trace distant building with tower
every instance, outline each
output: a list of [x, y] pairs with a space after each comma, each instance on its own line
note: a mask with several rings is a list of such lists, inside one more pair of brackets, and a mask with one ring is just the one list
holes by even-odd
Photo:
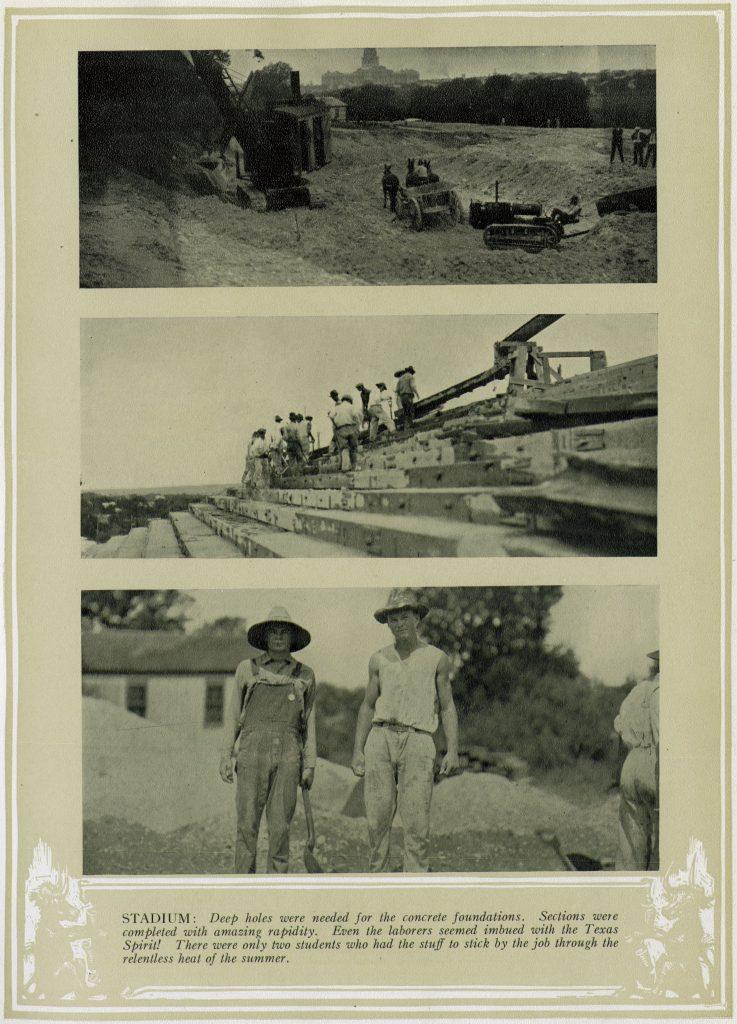
[[377, 48], [364, 48], [360, 68], [351, 73], [335, 72], [326, 72], [322, 75], [321, 88], [323, 92], [333, 92], [343, 89], [369, 84], [396, 86], [405, 85], [419, 82], [420, 76], [418, 71], [410, 69], [395, 71], [381, 65]]

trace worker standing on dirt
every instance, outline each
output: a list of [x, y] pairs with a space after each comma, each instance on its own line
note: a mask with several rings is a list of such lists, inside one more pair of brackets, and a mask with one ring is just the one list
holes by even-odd
[[622, 163], [624, 163], [623, 146], [623, 129], [620, 127], [614, 127], [612, 129], [610, 159], [610, 166], [613, 162], [616, 154], [618, 154]]
[[411, 428], [414, 423], [414, 403], [419, 397], [414, 376], [415, 372], [414, 367], [410, 366], [396, 373], [397, 381], [395, 389], [402, 412], [402, 426]]
[[[361, 414], [354, 409], [353, 401], [350, 395], [344, 394], [334, 414], [335, 436], [339, 460], [339, 467], [342, 471], [355, 470], [357, 459], [359, 433], [362, 421]], [[344, 452], [348, 452], [348, 465], [345, 465]]]
[[396, 429], [392, 415], [392, 400], [385, 383], [381, 382], [376, 384], [376, 390], [368, 408], [369, 424], [369, 442], [373, 444], [377, 440], [378, 433], [382, 426], [386, 429], [389, 434], [393, 434]]
[[396, 213], [396, 199], [400, 185], [399, 178], [391, 171], [391, 165], [385, 164], [382, 179], [383, 201], [384, 210], [386, 207], [387, 196], [390, 201], [390, 212]]
[[616, 870], [657, 870], [659, 865], [659, 650], [647, 655], [653, 662], [651, 677], [637, 684], [624, 700], [614, 723], [614, 727], [628, 751], [620, 777], [619, 837]]
[[265, 620], [252, 625], [247, 634], [249, 645], [264, 653], [239, 663], [232, 683], [226, 727], [227, 736], [221, 755], [219, 773], [224, 782], [233, 783], [235, 769], [237, 818], [234, 869], [236, 873], [255, 873], [257, 841], [262, 815], [265, 809], [269, 835], [267, 873], [287, 873], [289, 857], [289, 832], [300, 786], [308, 790], [313, 784], [316, 761], [316, 737], [314, 716], [315, 678], [312, 669], [294, 659], [293, 653], [306, 647], [311, 641], [310, 633], [292, 620], [286, 608], [274, 607]]
[[634, 130], [631, 137], [633, 141], [633, 165], [643, 166], [643, 151], [644, 141], [641, 128], [638, 125]]
[[389, 626], [395, 642], [374, 653], [370, 658], [368, 687], [358, 714], [352, 768], [355, 775], [364, 778], [364, 799], [370, 843], [369, 870], [375, 872], [387, 871], [391, 829], [397, 806], [401, 814], [404, 836], [403, 871], [425, 872], [429, 870], [429, 827], [436, 750], [433, 737], [439, 726], [438, 708], [447, 742], [447, 752], [438, 771], [441, 776], [447, 776], [458, 770], [458, 722], [449, 679], [450, 663], [446, 653], [422, 640], [417, 629], [429, 609], [412, 590], [394, 588], [385, 604], [373, 614], [376, 620]]
[[643, 166], [647, 167], [651, 158], [653, 168], [656, 168], [656, 130], [654, 127], [649, 134], [644, 157]]

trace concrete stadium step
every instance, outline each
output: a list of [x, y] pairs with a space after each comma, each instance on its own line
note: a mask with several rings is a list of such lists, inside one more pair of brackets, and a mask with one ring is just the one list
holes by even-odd
[[124, 537], [122, 542], [115, 553], [112, 557], [125, 558], [143, 558], [145, 550], [147, 535], [148, 532], [147, 527], [137, 527], [130, 530], [128, 535]]
[[[306, 509], [257, 500], [240, 499], [235, 510], [238, 515], [299, 534], [320, 538], [373, 556], [400, 557], [507, 556], [504, 541], [520, 531], [516, 527], [482, 525], [443, 521], [429, 516], [409, 516], [339, 510]], [[567, 552], [574, 555], [575, 549], [570, 547]]]
[[170, 518], [174, 531], [183, 550], [188, 557], [203, 558], [228, 558], [239, 557], [240, 553], [231, 542], [220, 537], [207, 526], [199, 521], [191, 512], [170, 512]]
[[127, 536], [122, 534], [111, 537], [108, 541], [98, 544], [85, 551], [83, 558], [114, 558], [119, 557], [119, 550], [123, 542]]
[[195, 517], [219, 536], [231, 542], [238, 551], [233, 553], [241, 554], [247, 557], [260, 557], [341, 558], [362, 556], [361, 552], [357, 553], [338, 545], [267, 526], [260, 522], [231, 513], [214, 510], [212, 506], [193, 503], [191, 510]]
[[332, 509], [405, 515], [433, 516], [464, 522], [490, 524], [497, 523], [502, 517], [501, 510], [494, 500], [492, 491], [488, 488], [441, 488], [433, 489], [415, 488], [372, 490], [331, 489], [327, 490], [305, 489], [273, 490], [262, 492], [259, 496], [261, 500], [302, 508]]
[[185, 557], [180, 548], [176, 534], [170, 521], [166, 519], [153, 519], [149, 521], [146, 543], [144, 553], [144, 558], [180, 558]]

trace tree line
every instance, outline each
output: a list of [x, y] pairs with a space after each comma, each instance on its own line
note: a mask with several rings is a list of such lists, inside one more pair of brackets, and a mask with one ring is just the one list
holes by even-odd
[[340, 97], [347, 105], [347, 119], [353, 121], [417, 119], [448, 123], [454, 122], [499, 125], [570, 127], [655, 126], [655, 71], [636, 71], [625, 76], [603, 71], [591, 81], [579, 75], [514, 77], [507, 75], [493, 75], [486, 78], [457, 78], [431, 85], [395, 88], [390, 86], [368, 84], [341, 90]]

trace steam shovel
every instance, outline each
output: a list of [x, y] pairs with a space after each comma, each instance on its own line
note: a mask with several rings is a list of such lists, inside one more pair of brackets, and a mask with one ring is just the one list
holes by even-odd
[[308, 789], [303, 788], [302, 791], [307, 830], [307, 839], [304, 850], [304, 861], [305, 867], [308, 873], [324, 873], [323, 869], [317, 860], [313, 852], [316, 843], [314, 821]]

